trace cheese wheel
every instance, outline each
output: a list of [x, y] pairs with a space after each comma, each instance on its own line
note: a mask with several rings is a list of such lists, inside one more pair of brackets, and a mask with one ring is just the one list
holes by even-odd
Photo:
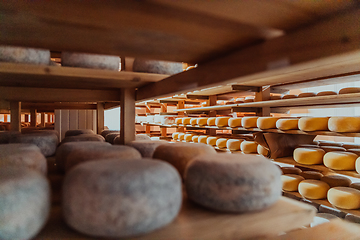
[[269, 153], [269, 151], [265, 148], [259, 144], [257, 146], [257, 153], [263, 156], [267, 157]]
[[282, 189], [286, 191], [296, 191], [298, 190], [298, 186], [300, 182], [304, 180], [304, 179], [302, 176], [294, 174], [285, 174], [281, 176], [282, 184]]
[[193, 201], [205, 207], [219, 211], [232, 212], [247, 212], [261, 210], [275, 203], [281, 197], [281, 185], [280, 172], [279, 168], [272, 163], [268, 161], [263, 157], [255, 155], [252, 156], [240, 154], [231, 154], [219, 153], [215, 154], [201, 155], [195, 158], [188, 166], [185, 173], [185, 186], [188, 197]]
[[197, 118], [197, 125], [202, 126], [207, 125], [207, 122], [208, 118], [204, 117], [199, 117], [201, 118]]
[[[67, 130], [65, 133], [65, 137], [74, 136], [76, 136], [82, 134], [95, 134], [93, 130], [89, 129], [78, 129], [74, 130]], [[107, 134], [111, 133], [110, 132], [108, 133], [104, 136], [103, 137], [105, 138]], [[118, 133], [119, 133], [119, 131], [115, 131]]]
[[191, 142], [192, 140], [193, 134], [185, 134], [184, 136], [184, 140], [187, 142]]
[[210, 136], [207, 138], [207, 144], [211, 146], [216, 146], [216, 144], [218, 137]]
[[197, 118], [191, 118], [190, 120], [190, 124], [193, 126], [197, 124]]
[[[105, 130], [101, 131], [100, 135], [104, 137], [105, 138], [107, 134], [114, 133], [118, 133], [121, 131], [119, 130]], [[89, 134], [92, 132], [87, 132], [87, 134]], [[93, 134], [95, 134], [94, 132]]]
[[207, 138], [210, 136], [204, 135], [200, 135], [198, 138], [198, 143], [202, 143], [207, 144]]
[[173, 221], [179, 212], [182, 200], [182, 194], [181, 179], [175, 168], [163, 161], [147, 158], [135, 160], [131, 160], [107, 159], [107, 160], [87, 162], [76, 167], [66, 174], [63, 185], [63, 194], [62, 211], [65, 222], [74, 229], [82, 233], [95, 237], [96, 239], [103, 238], [129, 238], [150, 232], [166, 225]]
[[298, 124], [298, 128], [302, 131], [317, 131], [328, 130], [328, 123], [329, 117], [302, 117], [301, 119], [300, 117]]
[[285, 174], [294, 174], [299, 175], [302, 171], [302, 170], [296, 167], [281, 167], [282, 173]]
[[[135, 137], [135, 141], [151, 140], [151, 138], [146, 134], [136, 134]], [[114, 141], [115, 143], [115, 140]]]
[[207, 120], [207, 125], [210, 126], [216, 126], [216, 117], [209, 117]]
[[45, 224], [48, 218], [50, 207], [50, 189], [49, 184], [45, 176], [37, 171], [22, 167], [9, 166], [3, 167], [0, 167], [0, 224], [0, 239], [8, 240], [19, 239], [33, 239]]
[[183, 141], [185, 136], [185, 133], [179, 133], [178, 135], [178, 139], [179, 141]]
[[240, 145], [240, 148], [242, 152], [246, 154], [257, 153], [257, 146], [258, 144], [256, 142], [252, 141], [242, 141]]
[[226, 144], [227, 149], [229, 149], [231, 151], [240, 151], [240, 147], [241, 143], [245, 140], [241, 139], [228, 139], [227, 143]]
[[253, 102], [254, 102], [254, 97], [245, 97], [244, 102], [244, 103]]
[[339, 92], [339, 94], [345, 94], [354, 93], [358, 93], [360, 92], [360, 88], [358, 87], [350, 87], [346, 88], [342, 88]]
[[356, 183], [351, 183], [350, 186], [352, 188], [356, 188], [354, 189], [360, 190], [360, 182], [354, 182]]
[[315, 95], [318, 96], [324, 96], [333, 95], [337, 95], [337, 92], [333, 91], [322, 91], [320, 92], [319, 92]]
[[355, 165], [356, 159], [359, 157], [355, 154], [350, 152], [338, 152], [334, 151], [336, 152], [329, 152], [324, 155], [323, 160], [325, 166], [332, 169], [337, 170], [355, 170]]
[[135, 58], [133, 64], [133, 72], [142, 72], [149, 73], [164, 74], [171, 75], [179, 73], [183, 71], [183, 64], [180, 62], [164, 61], [145, 59]]
[[334, 187], [329, 190], [327, 196], [329, 202], [336, 207], [344, 209], [356, 209], [360, 208], [360, 191], [356, 189], [347, 187]]
[[[110, 143], [113, 144], [114, 144], [114, 142], [115, 138], [120, 136], [120, 134], [118, 133], [110, 133], [106, 135], [105, 140], [105, 141]], [[99, 136], [101, 136], [100, 134]]]
[[163, 144], [168, 144], [168, 142], [163, 140], [153, 141], [155, 140], [144, 140], [142, 141], [133, 141], [127, 144], [127, 145], [132, 147], [139, 151], [142, 157], [145, 158], [152, 158], [153, 154], [157, 147]]
[[241, 126], [242, 118], [240, 117], [238, 118], [229, 118], [228, 121], [228, 126], [231, 127], [241, 127], [242, 125]]
[[270, 100], [280, 100], [281, 98], [281, 96], [279, 95], [271, 95], [270, 98]]
[[257, 127], [263, 130], [267, 129], [271, 129], [276, 128], [276, 123], [279, 118], [275, 117], [259, 117], [257, 120]]
[[0, 144], [5, 144], [10, 143], [10, 139], [11, 140], [13, 135], [17, 135], [21, 134], [20, 132], [12, 131], [0, 131]]
[[360, 117], [332, 117], [329, 119], [328, 126], [329, 130], [335, 132], [360, 132]]
[[340, 186], [345, 187], [349, 187], [351, 183], [351, 180], [349, 178], [338, 175], [326, 175], [328, 176], [323, 176], [321, 179], [321, 181], [326, 182], [331, 188], [334, 187], [338, 187]]
[[313, 92], [307, 92], [303, 93], [300, 93], [298, 96], [298, 98], [311, 97], [315, 96], [317, 95]]
[[299, 175], [303, 177], [305, 178], [303, 179], [308, 179], [321, 180], [321, 179], [323, 176], [324, 175], [319, 172], [313, 171], [302, 171]]
[[183, 123], [182, 122], [183, 118], [176, 118], [175, 120], [175, 124], [179, 125]]
[[346, 149], [342, 147], [334, 146], [320, 146], [320, 148], [324, 150], [326, 152], [341, 151], [346, 151]]
[[323, 161], [323, 156], [325, 155], [325, 151], [321, 149], [315, 148], [296, 148], [294, 151], [293, 156], [294, 160], [299, 163], [302, 164], [308, 165], [321, 164]]
[[256, 128], [257, 126], [257, 121], [258, 117], [243, 117], [242, 120], [241, 125], [242, 123], [242, 127], [247, 128]]
[[285, 99], [289, 99], [296, 98], [299, 96], [292, 94], [288, 94], [284, 95], [280, 98]]
[[317, 180], [310, 179], [308, 180], [304, 180], [299, 183], [298, 190], [301, 195], [306, 198], [311, 199], [323, 199], [327, 197], [327, 193], [330, 188], [330, 187], [327, 183]]
[[177, 140], [178, 138], [179, 132], [175, 132], [172, 134], [172, 138], [173, 140]]
[[276, 127], [281, 130], [297, 130], [298, 128], [298, 123], [299, 119], [278, 119], [276, 123]]
[[61, 66], [78, 67], [84, 68], [105, 69], [110, 70], [119, 71], [120, 63], [120, 58], [116, 56], [102, 55], [97, 54], [79, 53], [62, 51], [61, 56]]
[[[60, 144], [63, 144], [68, 142], [72, 142], [91, 141], [96, 141], [103, 142], [106, 140], [101, 135], [95, 134], [81, 134], [81, 135], [65, 137], [61, 142]], [[114, 140], [115, 142], [115, 139]]]
[[182, 120], [182, 124], [185, 125], [190, 125], [190, 122], [191, 118], [189, 117], [184, 117]]
[[215, 122], [216, 126], [220, 127], [224, 127], [228, 126], [228, 121], [230, 117], [217, 117]]
[[0, 45], [0, 62], [9, 62], [24, 63], [28, 64], [45, 65], [49, 65], [50, 61], [50, 51], [45, 49], [28, 48], [22, 47], [10, 46]]
[[194, 135], [192, 138], [192, 140], [194, 143], [198, 143], [198, 140], [199, 136], [198, 135]]
[[355, 168], [358, 174], [359, 172], [360, 174], [360, 158], [359, 156], [356, 160], [355, 164]]
[[217, 138], [216, 145], [218, 148], [225, 148], [227, 147], [227, 143], [228, 139], [226, 138], [219, 138], [218, 140]]

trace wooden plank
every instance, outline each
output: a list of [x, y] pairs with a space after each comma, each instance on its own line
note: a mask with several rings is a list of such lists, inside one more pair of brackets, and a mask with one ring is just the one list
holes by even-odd
[[121, 144], [126, 144], [130, 142], [135, 140], [135, 89], [121, 89], [120, 100], [121, 104], [120, 111], [120, 140]]
[[94, 114], [94, 110], [86, 110], [86, 129], [90, 129], [94, 131], [95, 133], [96, 131], [96, 126], [94, 129], [94, 121], [95, 123]]
[[11, 110], [10, 117], [11, 122], [10, 125], [10, 130], [13, 131], [21, 131], [21, 102], [10, 101], [10, 112]]
[[79, 124], [78, 128], [81, 129], [86, 129], [87, 127], [86, 119], [87, 121], [86, 114], [86, 110], [79, 110], [78, 113], [79, 113], [78, 120], [79, 120]]
[[261, 91], [261, 87], [252, 86], [238, 85], [233, 85], [231, 86], [232, 90], [237, 91], [244, 91], [257, 92]]
[[159, 81], [169, 76], [162, 74], [144, 73], [121, 71], [122, 72], [107, 70], [83, 68], [35, 65], [0, 62], [0, 86], [11, 86], [34, 87], [57, 88], [90, 89], [96, 89], [100, 90], [127, 87], [136, 87], [144, 85], [146, 83]]
[[104, 118], [105, 120], [104, 113], [104, 103], [100, 102], [98, 102], [97, 105], [96, 115], [97, 117], [97, 134], [100, 134], [104, 129]]
[[65, 89], [43, 88], [36, 88], [14, 87], [0, 87], [0, 98], [4, 100], [14, 101], [35, 102], [83, 102], [114, 101], [118, 101], [119, 91], [117, 90], [95, 90], [73, 89]]
[[70, 124], [69, 119], [70, 121], [69, 114], [69, 110], [61, 110], [61, 123], [60, 121], [61, 127], [61, 133], [60, 131], [61, 140], [65, 138], [65, 134], [70, 128]]
[[[255, 102], [261, 101], [266, 101], [270, 100], [270, 87], [268, 86], [264, 87], [261, 87], [258, 92], [255, 93]], [[257, 115], [258, 116], [270, 116], [270, 107], [261, 107], [263, 108], [258, 108]]]
[[280, 37], [236, 51], [228, 55], [202, 64], [195, 68], [173, 76], [156, 83], [152, 83], [138, 89], [137, 100], [143, 100], [166, 95], [186, 92], [207, 87], [215, 87], [220, 85], [233, 84], [256, 86], [273, 85], [280, 82], [292, 83], [312, 78], [321, 77], [360, 70], [360, 31], [360, 9], [356, 10], [333, 17], [302, 28]]
[[79, 121], [78, 116], [78, 110], [69, 110], [69, 129], [72, 130], [79, 129], [78, 126]]
[[30, 125], [31, 127], [35, 127], [37, 124], [37, 110], [35, 109], [30, 109]]
[[[62, 125], [61, 127], [62, 118], [61, 118], [62, 116], [61, 111], [64, 111], [62, 110], [55, 110], [54, 113], [54, 128], [60, 135], [61, 137], [61, 131], [62, 133], [61, 129]], [[62, 140], [60, 136], [60, 141]]]

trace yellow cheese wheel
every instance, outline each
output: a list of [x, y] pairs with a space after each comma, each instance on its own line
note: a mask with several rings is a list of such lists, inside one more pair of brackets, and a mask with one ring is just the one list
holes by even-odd
[[242, 120], [242, 127], [247, 128], [256, 128], [257, 126], [257, 121], [258, 117], [243, 117]]
[[226, 148], [228, 139], [226, 138], [219, 138], [218, 140], [217, 138], [216, 145], [219, 149], [220, 148]]
[[331, 117], [328, 122], [328, 127], [330, 131], [337, 132], [360, 132], [360, 117]]
[[317, 148], [297, 148], [294, 150], [293, 157], [296, 162], [297, 162], [301, 164], [310, 165], [319, 164], [323, 163], [323, 156], [325, 155], [325, 151], [321, 149]]
[[172, 134], [172, 138], [173, 140], [177, 140], [178, 138], [179, 132], [175, 132]]
[[242, 143], [241, 141], [240, 147], [241, 151], [246, 154], [257, 153], [257, 146], [258, 144], [256, 142], [252, 141], [243, 141]]
[[318, 96], [324, 96], [333, 95], [337, 95], [337, 92], [333, 91], [322, 91], [320, 92], [319, 92], [315, 95]]
[[197, 118], [197, 125], [202, 126], [207, 125], [208, 118], [204, 117], [199, 117], [201, 118]]
[[224, 127], [228, 126], [228, 121], [230, 117], [217, 117], [215, 122], [216, 126], [220, 127]]
[[359, 157], [355, 153], [339, 151], [340, 152], [335, 151], [333, 152], [329, 152], [324, 155], [323, 160], [325, 166], [332, 169], [337, 170], [355, 170], [355, 165], [356, 159]]
[[330, 186], [326, 183], [319, 180], [307, 179], [309, 180], [304, 180], [299, 183], [298, 188], [299, 193], [304, 197], [310, 199], [323, 199], [327, 197], [327, 193], [330, 188]]
[[311, 97], [316, 96], [316, 94], [312, 92], [307, 92], [303, 93], [300, 93], [298, 96], [298, 98]]
[[238, 118], [229, 118], [228, 121], [228, 126], [231, 127], [239, 127], [243, 126], [241, 124], [242, 118], [240, 117]]
[[207, 138], [207, 144], [212, 146], [216, 146], [216, 144], [218, 137], [210, 136]]
[[298, 190], [298, 186], [300, 182], [304, 180], [305, 179], [301, 176], [294, 174], [284, 174], [286, 175], [281, 175], [282, 184], [282, 189], [286, 191], [296, 191]]
[[276, 123], [276, 127], [281, 130], [297, 130], [298, 128], [298, 120], [300, 119], [278, 119]]
[[257, 153], [266, 157], [269, 153], [269, 151], [261, 145], [259, 144], [257, 147]]
[[257, 120], [257, 127], [263, 130], [268, 129], [272, 129], [276, 128], [276, 123], [279, 118], [275, 117], [259, 117]]
[[270, 98], [270, 100], [277, 100], [281, 99], [281, 96], [279, 95], [271, 95]]
[[302, 171], [302, 170], [296, 167], [281, 167], [282, 173], [285, 174], [294, 174], [299, 175]]
[[360, 157], [358, 157], [356, 161], [355, 166], [357, 173], [360, 173]]
[[231, 151], [239, 151], [240, 149], [241, 142], [245, 141], [242, 139], [229, 139], [227, 142], [227, 149], [229, 149]]
[[207, 138], [210, 136], [204, 135], [200, 135], [198, 138], [198, 143], [202, 143], [207, 144]]
[[176, 118], [175, 121], [176, 124], [178, 125], [182, 124], [182, 118]]
[[192, 138], [192, 140], [194, 143], [198, 143], [198, 140], [199, 136], [198, 135], [194, 135]]
[[183, 141], [185, 136], [185, 133], [179, 133], [178, 135], [178, 139], [179, 141]]
[[342, 88], [339, 92], [339, 94], [343, 94], [354, 93], [358, 93], [360, 92], [360, 88], [358, 87], [350, 87], [346, 88]]
[[284, 95], [280, 98], [285, 99], [297, 98], [299, 96], [291, 94], [287, 94], [285, 95]]
[[329, 117], [302, 117], [301, 119], [300, 117], [298, 124], [298, 128], [302, 131], [317, 131], [328, 130], [328, 123]]
[[187, 142], [191, 142], [192, 140], [193, 134], [185, 134], [184, 136], [184, 140]]
[[216, 126], [216, 117], [211, 117], [207, 119], [207, 125], [210, 126]]
[[190, 120], [190, 124], [194, 126], [195, 125], [197, 124], [197, 118], [191, 118]]
[[356, 209], [360, 208], [360, 191], [354, 188], [346, 187], [334, 187], [329, 190], [327, 196], [329, 202], [336, 207], [344, 209]]
[[190, 125], [190, 122], [191, 118], [189, 117], [184, 117], [182, 121], [182, 124], [185, 125]]

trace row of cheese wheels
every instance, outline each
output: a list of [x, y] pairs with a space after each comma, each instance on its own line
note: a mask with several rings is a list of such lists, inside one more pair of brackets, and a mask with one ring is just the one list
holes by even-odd
[[273, 100], [283, 99], [300, 98], [308, 97], [321, 96], [333, 95], [342, 94], [354, 93], [358, 93], [360, 92], [360, 88], [358, 87], [348, 87], [346, 88], [342, 88], [339, 92], [331, 91], [323, 91], [316, 93], [312, 92], [308, 92], [300, 93], [299, 95], [293, 94], [287, 94], [280, 96], [281, 95], [276, 95], [270, 96], [270, 99]]
[[354, 152], [344, 151], [333, 151], [325, 152], [325, 150], [321, 148], [309, 148], [301, 147], [295, 149], [293, 153], [293, 157], [295, 161], [301, 164], [310, 165], [323, 164], [327, 167], [334, 170], [355, 170], [360, 174], [360, 159], [359, 155], [355, 154]]
[[333, 206], [344, 209], [356, 209], [360, 208], [360, 183], [351, 183], [351, 180], [345, 177], [337, 175], [331, 175], [323, 176], [321, 173], [313, 171], [305, 171], [303, 172], [299, 169], [295, 167], [282, 167], [283, 174], [281, 177], [284, 191], [288, 191], [292, 192], [297, 191], [305, 198], [318, 200], [319, 199], [327, 199]]
[[249, 141], [242, 139], [235, 139], [223, 138], [215, 136], [203, 135], [198, 135], [191, 133], [184, 133], [176, 132], [172, 134], [172, 139], [177, 141], [181, 141], [207, 144], [215, 147], [215, 146], [221, 149], [227, 149], [231, 151], [242, 151], [243, 153], [250, 154], [257, 153], [266, 156], [268, 153], [267, 149], [258, 144], [254, 141]]
[[360, 117], [311, 117], [291, 118], [263, 117], [249, 116], [247, 117], [240, 117], [236, 118], [228, 117], [200, 117], [194, 118], [188, 117], [178, 118], [174, 119], [176, 124], [190, 125], [227, 127], [259, 128], [263, 130], [270, 129], [291, 130], [314, 131], [325, 131], [329, 130], [335, 132], [360, 132]]

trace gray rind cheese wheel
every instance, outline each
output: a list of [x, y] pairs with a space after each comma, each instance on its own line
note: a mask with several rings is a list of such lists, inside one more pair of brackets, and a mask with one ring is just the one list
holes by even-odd
[[112, 133], [120, 133], [120, 130], [104, 130], [99, 134], [105, 138], [107, 134]]
[[7, 166], [21, 167], [25, 167], [31, 169], [36, 170], [44, 174], [48, 173], [47, 172], [47, 163], [46, 159], [39, 149], [36, 145], [30, 144], [14, 143], [16, 144], [0, 144], [0, 168]]
[[0, 144], [5, 144], [10, 143], [11, 140], [14, 135], [19, 135], [20, 133], [21, 132], [11, 131], [0, 131]]
[[338, 187], [340, 186], [345, 187], [349, 187], [351, 183], [351, 180], [349, 178], [338, 175], [326, 175], [328, 176], [323, 176], [321, 179], [321, 181], [326, 182], [330, 187], [330, 188], [334, 187]]
[[69, 130], [65, 132], [65, 137], [76, 136], [82, 134], [95, 134], [93, 130], [89, 129], [76, 129], [74, 130]]
[[166, 141], [159, 141], [146, 140], [142, 141], [133, 141], [128, 144], [130, 146], [138, 150], [144, 159], [145, 158], [152, 158], [155, 151], [158, 146], [165, 144], [170, 144]]
[[113, 144], [116, 137], [118, 137], [121, 135], [118, 133], [110, 133], [106, 135], [105, 140], [105, 141], [110, 143]]
[[65, 178], [63, 186], [63, 215], [66, 223], [74, 229], [82, 233], [97, 237], [129, 237], [141, 235], [162, 227], [172, 222], [179, 212], [182, 201], [182, 194], [181, 179], [178, 173], [171, 165], [164, 162], [153, 159], [125, 160], [110, 159], [99, 162], [89, 162], [80, 165], [68, 172]]
[[319, 172], [313, 171], [302, 171], [299, 175], [303, 177], [304, 179], [308, 179], [321, 180], [321, 179], [323, 176], [323, 174]]
[[44, 225], [48, 217], [50, 205], [50, 191], [48, 182], [43, 175], [35, 171], [25, 168], [11, 167], [0, 167], [0, 239], [4, 240], [25, 239], [32, 239], [41, 229]]
[[59, 142], [60, 140], [60, 135], [58, 131], [57, 130], [45, 129], [31, 129], [27, 130], [27, 128], [22, 128], [21, 131], [21, 133], [26, 134], [36, 133], [40, 133], [55, 134], [57, 136], [58, 140]]
[[77, 142], [90, 141], [94, 141], [103, 142], [106, 140], [101, 135], [95, 134], [81, 134], [79, 135], [66, 137], [61, 141], [61, 145], [62, 144], [69, 142]]
[[50, 61], [50, 52], [49, 50], [41, 49], [29, 48], [10, 46], [5, 46], [1, 45], [0, 48], [0, 62], [7, 62], [24, 63], [28, 64], [45, 65], [49, 65]]
[[199, 155], [206, 154], [216, 153], [216, 150], [211, 146], [199, 143], [182, 143], [174, 143], [162, 145], [158, 146], [153, 154], [153, 158], [164, 160], [174, 166], [179, 172], [182, 177], [183, 177], [186, 167], [191, 160]]
[[360, 132], [360, 117], [331, 117], [328, 122], [328, 127], [330, 131], [337, 132]]
[[40, 148], [42, 154], [46, 157], [47, 157], [51, 156], [55, 154], [58, 143], [58, 137], [56, 134], [42, 133], [31, 133], [27, 134], [24, 134], [14, 135], [10, 142], [13, 143], [24, 143], [33, 144]]
[[188, 196], [191, 200], [205, 207], [219, 211], [232, 212], [245, 212], [261, 210], [273, 204], [280, 198], [282, 186], [281, 177], [281, 172], [279, 168], [262, 156], [248, 155], [208, 154], [196, 157], [188, 166], [185, 173], [185, 185]]
[[147, 134], [139, 134], [135, 135], [135, 141], [152, 140], [151, 139]]
[[116, 56], [103, 55], [95, 54], [82, 53], [66, 52], [62, 52], [61, 57], [61, 66], [78, 67], [84, 68], [105, 69], [110, 70], [119, 71], [120, 62], [120, 58]]
[[160, 61], [155, 60], [135, 59], [133, 63], [133, 71], [136, 72], [154, 73], [163, 74], [168, 74], [170, 75], [182, 72], [183, 71], [183, 67], [182, 63], [178, 62]]
[[299, 175], [302, 171], [302, 170], [296, 167], [281, 167], [281, 170], [283, 174], [295, 174]]

